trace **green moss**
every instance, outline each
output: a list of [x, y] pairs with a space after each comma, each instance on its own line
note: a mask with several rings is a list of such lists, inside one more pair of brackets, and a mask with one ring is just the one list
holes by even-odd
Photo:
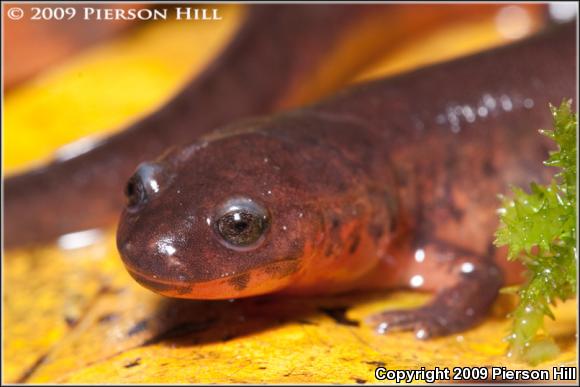
[[577, 117], [571, 110], [571, 101], [564, 101], [558, 108], [550, 106], [554, 119], [554, 129], [539, 131], [554, 140], [558, 147], [544, 164], [559, 169], [550, 185], [544, 186], [532, 183], [531, 192], [527, 193], [519, 188], [512, 188], [513, 198], [502, 197], [503, 207], [500, 211], [500, 226], [496, 233], [496, 246], [509, 246], [509, 260], [522, 260], [527, 269], [528, 280], [517, 290], [520, 297], [519, 304], [512, 315], [513, 319], [512, 333], [508, 336], [511, 354], [528, 362], [535, 364], [557, 354], [557, 347], [543, 328], [544, 316], [554, 318], [550, 308], [559, 300], [563, 301], [576, 295], [576, 264], [577, 260], [576, 239], [576, 189]]

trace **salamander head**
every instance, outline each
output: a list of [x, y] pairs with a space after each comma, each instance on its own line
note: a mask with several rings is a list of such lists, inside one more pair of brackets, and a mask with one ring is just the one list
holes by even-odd
[[249, 132], [225, 136], [218, 135], [185, 148], [174, 150], [158, 160], [141, 164], [127, 185], [126, 192], [128, 203], [120, 222], [117, 237], [117, 245], [128, 271], [142, 285], [161, 294], [174, 297], [206, 299], [234, 298], [271, 292], [285, 287], [301, 271], [304, 258], [313, 255], [320, 237], [321, 220], [316, 210], [307, 207], [311, 194], [305, 181], [298, 177], [300, 166], [295, 165], [295, 149], [284, 141], [272, 138], [259, 132]]

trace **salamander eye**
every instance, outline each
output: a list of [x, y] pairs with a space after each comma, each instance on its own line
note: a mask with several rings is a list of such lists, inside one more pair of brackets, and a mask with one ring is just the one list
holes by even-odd
[[125, 188], [125, 193], [127, 200], [127, 207], [135, 207], [141, 203], [145, 201], [145, 197], [146, 197], [143, 183], [137, 175], [133, 175], [129, 180]]
[[270, 224], [270, 220], [268, 212], [261, 206], [250, 199], [242, 198], [237, 198], [229, 201], [220, 209], [215, 224], [215, 228], [221, 240], [227, 247], [237, 249], [245, 249], [257, 247], [262, 240], [264, 235]]
[[127, 198], [127, 205], [129, 209], [135, 209], [146, 202], [154, 195], [160, 191], [160, 178], [163, 167], [156, 163], [142, 163], [137, 169], [133, 176], [129, 180], [125, 189], [125, 194]]

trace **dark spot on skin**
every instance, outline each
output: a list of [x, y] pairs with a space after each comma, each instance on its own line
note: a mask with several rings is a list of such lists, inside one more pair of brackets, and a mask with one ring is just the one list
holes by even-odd
[[372, 201], [371, 206], [381, 210], [374, 212], [371, 223], [369, 222], [368, 232], [375, 242], [379, 241], [388, 228], [392, 234], [395, 232], [398, 225], [399, 217], [399, 205], [397, 197], [389, 191], [386, 191], [382, 189], [378, 189], [371, 192], [369, 197]]
[[364, 361], [364, 363], [375, 366], [379, 367], [383, 367], [387, 364], [381, 361]]
[[118, 314], [114, 313], [109, 313], [100, 316], [97, 321], [99, 324], [103, 324], [115, 321], [119, 319], [119, 318]]
[[357, 232], [353, 238], [353, 240], [349, 249], [349, 253], [352, 254], [356, 251], [360, 243], [360, 239], [361, 239], [359, 232], [358, 234]]
[[490, 160], [485, 160], [482, 166], [482, 172], [485, 176], [490, 177], [494, 176], [497, 172], [496, 169]]
[[390, 228], [390, 232], [393, 233], [396, 231], [398, 224], [398, 217], [394, 216], [396, 217], [391, 217]]
[[143, 319], [136, 323], [127, 333], [129, 337], [133, 336], [145, 330], [148, 326], [148, 321], [147, 319]]
[[338, 307], [334, 308], [319, 308], [320, 311], [324, 313], [331, 318], [337, 323], [341, 325], [352, 326], [359, 326], [360, 322], [356, 320], [349, 319], [346, 315], [347, 307]]
[[328, 257], [332, 255], [333, 253], [333, 243], [330, 243], [326, 248], [325, 252], [325, 256]]
[[228, 280], [228, 283], [237, 291], [241, 291], [245, 289], [248, 286], [250, 278], [250, 273], [246, 273], [239, 275], [235, 276]]
[[403, 188], [408, 186], [409, 182], [408, 175], [403, 169], [399, 170], [395, 170], [395, 178], [398, 184], [398, 186]]
[[179, 294], [181, 295], [186, 294], [190, 294], [192, 291], [192, 287], [186, 286], [181, 286], [175, 289], [178, 295]]
[[261, 366], [262, 367], [258, 367], [258, 369], [263, 370], [267, 369], [267, 367]]
[[[464, 213], [461, 209], [457, 207], [454, 200], [448, 200], [452, 197], [453, 177], [456, 172], [456, 165], [458, 164], [457, 151], [453, 148], [449, 148], [453, 151], [448, 152], [448, 157], [444, 163], [445, 167], [448, 172], [445, 176], [444, 183], [444, 187], [445, 195], [442, 196], [439, 201], [441, 206], [447, 208], [451, 216], [454, 220], [458, 222], [463, 219]], [[429, 173], [436, 176], [435, 171]], [[434, 168], [434, 165], [430, 167]]]
[[455, 205], [454, 203], [450, 203], [449, 207], [449, 211], [451, 215], [454, 219], [455, 221], [459, 222], [463, 219], [464, 215], [464, 211], [456, 206]]
[[[494, 256], [496, 251], [496, 247], [493, 241], [494, 240], [490, 240], [487, 246], [487, 253], [485, 256], [489, 257], [493, 257]], [[489, 258], [492, 259], [493, 261], [493, 258]]]
[[292, 274], [296, 272], [299, 268], [299, 261], [292, 262], [288, 262], [288, 260], [284, 260], [286, 261], [275, 264], [269, 265], [263, 270], [274, 278], [282, 278]]
[[142, 358], [138, 357], [137, 358], [131, 361], [126, 363], [124, 366], [124, 368], [131, 368], [140, 365], [141, 359]]
[[339, 228], [341, 223], [340, 224], [340, 219], [337, 217], [333, 217], [331, 221], [331, 224], [332, 230], [335, 230]]
[[339, 215], [335, 213], [328, 215], [330, 216], [329, 225], [326, 227], [329, 227], [328, 231], [331, 237], [329, 238], [332, 240], [339, 240], [340, 238], [340, 234], [341, 220]]
[[384, 228], [381, 224], [373, 223], [368, 226], [368, 232], [375, 242], [378, 242], [380, 239], [384, 234]]
[[366, 384], [367, 382], [366, 380], [358, 378], [354, 378], [355, 382], [358, 384]]

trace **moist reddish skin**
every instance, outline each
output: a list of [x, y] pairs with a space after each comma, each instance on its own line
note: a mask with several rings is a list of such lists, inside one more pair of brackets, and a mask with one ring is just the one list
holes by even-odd
[[[5, 225], [4, 242], [8, 248], [49, 242], [66, 233], [113, 225], [124, 207], [123, 187], [140, 162], [154, 158], [170, 147], [186, 145], [219, 126], [245, 116], [270, 113], [320, 96], [338, 88], [354, 72], [413, 34], [425, 33], [432, 25], [457, 18], [478, 18], [496, 11], [498, 5], [416, 5], [412, 6], [375, 4], [371, 5], [257, 5], [253, 6], [232, 41], [201, 75], [187, 84], [183, 90], [163, 108], [119, 133], [102, 141], [89, 151], [65, 161], [56, 161], [38, 169], [5, 178]], [[531, 12], [539, 12], [544, 6], [529, 6]]]
[[[48, 242], [65, 233], [114, 224], [125, 203], [123, 187], [139, 163], [157, 156], [171, 146], [188, 144], [216, 127], [244, 116], [268, 113], [280, 108], [291, 95], [294, 86], [305, 81], [312, 72], [325, 64], [326, 59], [363, 24], [370, 23], [382, 28], [381, 15], [391, 12], [392, 6], [378, 5], [355, 6], [293, 5], [262, 5], [251, 7], [249, 14], [232, 41], [220, 56], [165, 107], [116, 135], [106, 139], [91, 151], [68, 160], [54, 163], [30, 172], [5, 178], [5, 227], [4, 240], [6, 248]], [[381, 43], [378, 39], [375, 45], [357, 58], [361, 64], [367, 62], [371, 56], [379, 54]]]
[[[415, 287], [436, 292], [433, 301], [418, 309], [389, 311], [370, 317], [381, 331], [394, 329], [415, 330], [420, 339], [464, 330], [483, 318], [510, 272], [503, 272], [495, 261], [506, 257], [492, 247], [493, 235], [497, 225], [498, 193], [506, 192], [510, 184], [524, 186], [533, 180], [544, 184], [552, 174], [541, 163], [547, 158], [549, 143], [536, 129], [551, 127], [552, 119], [547, 105], [576, 95], [576, 27], [570, 23], [519, 43], [389, 79], [372, 82], [348, 89], [317, 105], [276, 116], [231, 125], [188, 146], [175, 149], [156, 161], [159, 191], [123, 213], [117, 235], [118, 247], [126, 266], [134, 278], [148, 288], [166, 296], [199, 299], [235, 298], [274, 292], [292, 294], [327, 294], [357, 289]], [[215, 228], [216, 210], [231, 197], [246, 197], [263, 206], [270, 214], [270, 225], [261, 244], [244, 251], [236, 251], [221, 243]]]

